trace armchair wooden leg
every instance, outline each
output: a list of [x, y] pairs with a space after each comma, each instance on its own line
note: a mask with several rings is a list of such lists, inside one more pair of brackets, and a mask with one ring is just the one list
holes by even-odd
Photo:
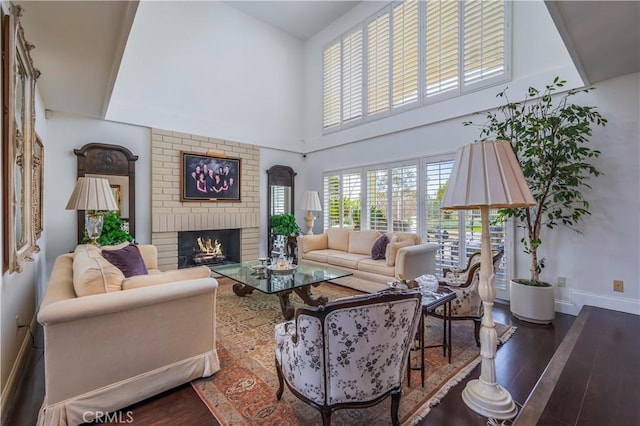
[[398, 414], [401, 397], [401, 390], [396, 393], [392, 393], [391, 410], [391, 416], [392, 424], [393, 426], [397, 426], [400, 424]]
[[281, 368], [279, 364], [276, 359], [276, 369], [279, 383], [279, 387], [276, 394], [277, 398], [277, 400], [280, 400], [282, 396], [284, 388], [284, 383]]
[[330, 426], [331, 422], [331, 416], [332, 412], [330, 408], [322, 408], [321, 411], [323, 426]]
[[474, 335], [477, 346], [480, 347], [480, 333], [481, 323], [481, 319], [475, 319], [473, 320], [474, 324]]

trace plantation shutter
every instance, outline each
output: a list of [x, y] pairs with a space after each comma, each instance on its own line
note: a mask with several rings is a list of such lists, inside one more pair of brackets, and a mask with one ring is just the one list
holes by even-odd
[[369, 229], [384, 232], [388, 232], [388, 182], [389, 174], [387, 169], [382, 169], [378, 170], [372, 170], [367, 173], [367, 211], [368, 215]]
[[454, 163], [453, 160], [427, 162], [425, 167], [426, 189], [426, 241], [439, 244], [439, 248], [436, 257], [436, 274], [442, 275], [442, 267], [448, 268], [459, 265], [459, 241], [460, 233], [458, 229], [459, 219], [457, 210], [441, 210], [441, 204]]
[[323, 195], [324, 229], [335, 226], [340, 226], [340, 175], [331, 175], [323, 177]]
[[361, 206], [361, 172], [342, 174], [342, 225], [345, 226], [352, 227], [356, 230], [360, 230]]
[[457, 1], [427, 1], [426, 6], [426, 52], [425, 56], [426, 64], [425, 68], [426, 76], [426, 96], [430, 97], [440, 94], [459, 90], [459, 6]]
[[389, 110], [389, 65], [390, 47], [389, 43], [390, 19], [390, 15], [388, 11], [369, 22], [367, 29], [367, 113], [371, 115]]
[[419, 37], [419, 9], [417, 0], [407, 0], [392, 7], [392, 104], [394, 108], [418, 101]]
[[323, 128], [329, 128], [340, 124], [341, 116], [341, 95], [340, 91], [341, 87], [341, 46], [340, 41], [337, 41], [324, 50], [323, 57]]
[[464, 21], [463, 56], [464, 71], [463, 84], [467, 86], [505, 73], [505, 5], [503, 1], [493, 0], [470, 0], [464, 2]]
[[285, 187], [281, 186], [273, 185], [271, 188], [271, 202], [272, 214], [283, 214], [289, 212], [285, 208], [285, 199], [287, 198], [285, 195]]
[[391, 172], [392, 183], [391, 192], [392, 213], [391, 218], [393, 221], [392, 230], [402, 232], [417, 232], [417, 167], [413, 165], [393, 168]]
[[342, 44], [342, 101], [343, 111], [342, 118], [343, 122], [347, 122], [359, 118], [363, 116], [362, 106], [363, 67], [363, 30], [361, 28], [344, 37]]

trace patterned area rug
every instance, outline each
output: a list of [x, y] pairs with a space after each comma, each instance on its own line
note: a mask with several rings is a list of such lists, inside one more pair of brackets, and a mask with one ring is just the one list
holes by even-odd
[[[284, 321], [277, 296], [264, 294], [258, 291], [241, 298], [232, 293], [232, 280], [221, 279], [217, 299], [217, 346], [221, 364], [221, 370], [211, 377], [192, 382], [193, 387], [219, 422], [224, 425], [321, 425], [320, 413], [298, 399], [285, 387], [282, 400], [278, 401], [275, 396], [278, 384], [274, 358], [275, 346], [274, 325]], [[420, 386], [420, 370], [412, 371], [411, 387], [407, 386], [405, 377], [399, 415], [402, 425], [413, 425], [426, 416], [433, 405], [437, 404], [450, 388], [463, 379], [480, 362], [479, 349], [474, 342], [472, 321], [452, 321], [452, 363], [448, 363], [441, 348], [425, 349], [425, 387]], [[336, 410], [332, 416], [332, 425], [390, 425], [390, 397], [377, 405], [364, 409]], [[312, 289], [314, 295], [324, 294], [332, 300], [359, 293], [354, 290], [326, 283]], [[435, 318], [428, 318], [426, 325], [427, 344], [440, 343], [442, 338], [442, 321]], [[496, 323], [499, 340], [502, 344], [515, 332], [515, 328]], [[296, 308], [303, 303], [295, 294], [290, 297]], [[418, 359], [413, 358], [412, 365], [417, 365]]]

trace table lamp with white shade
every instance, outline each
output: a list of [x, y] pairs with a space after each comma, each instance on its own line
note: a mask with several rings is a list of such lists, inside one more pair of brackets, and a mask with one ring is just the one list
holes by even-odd
[[464, 146], [457, 151], [455, 162], [440, 208], [463, 210], [480, 209], [482, 229], [481, 250], [481, 260], [479, 280], [479, 293], [482, 300], [484, 311], [480, 333], [481, 373], [479, 379], [469, 381], [462, 393], [462, 397], [467, 406], [479, 414], [489, 418], [508, 419], [515, 417], [517, 408], [509, 392], [497, 383], [495, 361], [497, 350], [497, 335], [492, 311], [496, 294], [489, 230], [489, 208], [513, 208], [531, 206], [535, 203], [510, 143], [506, 141], [487, 141]]
[[92, 240], [92, 244], [96, 245], [98, 239], [102, 233], [104, 212], [118, 210], [118, 206], [114, 197], [108, 180], [103, 178], [87, 177], [79, 177], [66, 207], [67, 210], [85, 210], [85, 227], [88, 237]]
[[306, 233], [308, 235], [312, 235], [315, 218], [312, 212], [317, 211], [322, 211], [319, 195], [317, 191], [304, 191], [300, 202], [298, 208], [301, 210], [306, 210], [307, 214], [304, 218], [306, 225], [308, 229]]

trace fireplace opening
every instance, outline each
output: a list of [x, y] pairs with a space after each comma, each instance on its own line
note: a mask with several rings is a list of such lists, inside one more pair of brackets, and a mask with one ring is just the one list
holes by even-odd
[[178, 269], [204, 265], [217, 265], [240, 262], [240, 229], [227, 229], [223, 230], [214, 230], [186, 231], [178, 232]]

